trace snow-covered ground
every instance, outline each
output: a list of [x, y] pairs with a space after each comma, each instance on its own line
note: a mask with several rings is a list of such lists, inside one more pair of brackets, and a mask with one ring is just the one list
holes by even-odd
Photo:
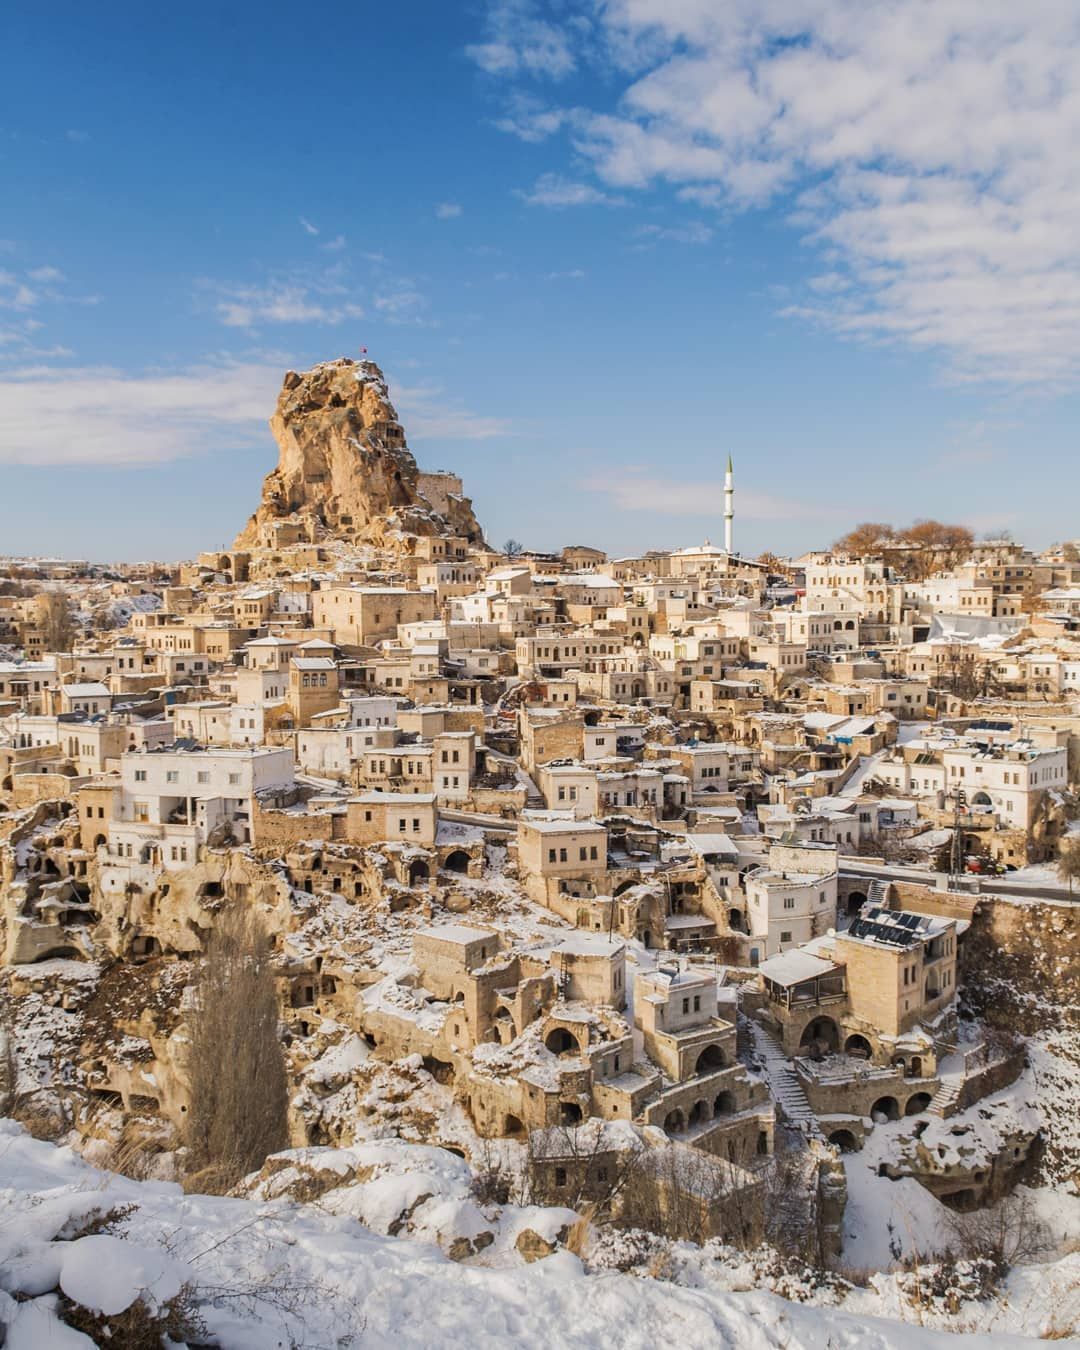
[[[805, 1304], [754, 1289], [752, 1267], [718, 1263], [709, 1250], [680, 1244], [665, 1280], [589, 1268], [567, 1250], [524, 1265], [516, 1239], [526, 1229], [546, 1240], [573, 1217], [568, 1211], [508, 1206], [492, 1210], [473, 1199], [466, 1164], [445, 1151], [390, 1141], [343, 1150], [307, 1150], [273, 1159], [244, 1199], [184, 1195], [178, 1185], [135, 1181], [96, 1170], [70, 1150], [35, 1141], [10, 1122], [0, 1122], [0, 1320], [7, 1328], [6, 1350], [87, 1350], [93, 1342], [58, 1321], [59, 1292], [84, 1307], [115, 1314], [140, 1297], [153, 1305], [186, 1288], [210, 1340], [233, 1350], [327, 1346], [503, 1347], [542, 1343], [555, 1347], [652, 1347], [672, 1340], [686, 1347], [726, 1346], [738, 1350], [995, 1350], [1039, 1343], [1023, 1335], [1060, 1331], [1075, 1295], [1080, 1258], [1022, 1272], [1004, 1307], [994, 1303], [967, 1324], [993, 1329], [951, 1336], [912, 1322], [928, 1315], [902, 1298], [895, 1282], [849, 1292], [843, 1308], [814, 1306], [813, 1290], [795, 1291]], [[278, 1197], [304, 1169], [319, 1182], [308, 1205]], [[463, 1263], [446, 1255], [449, 1234], [471, 1231], [474, 1254]], [[128, 1206], [104, 1232], [84, 1232], [93, 1216]], [[387, 1237], [391, 1227], [411, 1237]]]

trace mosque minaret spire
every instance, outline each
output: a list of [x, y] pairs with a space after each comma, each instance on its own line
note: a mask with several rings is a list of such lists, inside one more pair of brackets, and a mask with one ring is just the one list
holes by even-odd
[[731, 455], [729, 453], [724, 486], [724, 525], [725, 551], [730, 555], [732, 551], [732, 538], [734, 513], [733, 504], [733, 464]]

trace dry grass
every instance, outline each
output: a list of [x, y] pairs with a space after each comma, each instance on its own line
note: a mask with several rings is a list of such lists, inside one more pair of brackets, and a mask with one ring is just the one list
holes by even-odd
[[569, 1227], [563, 1246], [579, 1258], [583, 1258], [590, 1243], [590, 1233], [592, 1222], [597, 1210], [597, 1205], [589, 1203], [582, 1206], [577, 1220]]

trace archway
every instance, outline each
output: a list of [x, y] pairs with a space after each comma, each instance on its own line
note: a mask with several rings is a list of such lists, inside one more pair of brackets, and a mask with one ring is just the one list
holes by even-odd
[[725, 1090], [718, 1094], [714, 1101], [713, 1110], [714, 1117], [716, 1116], [732, 1114], [736, 1109], [737, 1104], [735, 1095], [733, 1092]]
[[844, 1153], [852, 1153], [858, 1151], [859, 1146], [856, 1136], [850, 1131], [846, 1129], [839, 1129], [832, 1132], [828, 1137], [830, 1143], [836, 1146]]
[[691, 1127], [704, 1122], [711, 1118], [707, 1101], [700, 1100], [695, 1102], [690, 1111], [688, 1118], [688, 1126]]
[[846, 1039], [844, 1052], [848, 1055], [869, 1060], [872, 1056], [872, 1047], [870, 1043], [863, 1035], [853, 1034]]
[[469, 855], [463, 850], [457, 849], [450, 853], [446, 858], [443, 865], [445, 870], [459, 874], [466, 874], [470, 860]]
[[846, 904], [846, 911], [848, 915], [854, 915], [858, 914], [867, 902], [867, 896], [864, 892], [857, 890], [853, 890], [848, 893]]
[[695, 1068], [695, 1073], [699, 1076], [725, 1067], [725, 1058], [724, 1053], [720, 1046], [714, 1043], [705, 1047], [698, 1057]]
[[408, 876], [410, 885], [414, 885], [421, 881], [429, 879], [430, 871], [427, 863], [422, 860], [415, 860], [410, 863]]
[[820, 1016], [810, 1022], [802, 1033], [799, 1048], [801, 1054], [818, 1054], [837, 1053], [840, 1041], [840, 1034], [838, 1026], [832, 1018]]
[[895, 1098], [886, 1096], [879, 1099], [871, 1106], [870, 1117], [877, 1123], [882, 1123], [886, 1121], [897, 1121], [900, 1117], [899, 1104]]
[[930, 1093], [920, 1092], [912, 1095], [908, 1100], [905, 1106], [905, 1116], [911, 1116], [921, 1114], [927, 1110], [931, 1101]]
[[579, 1054], [579, 1046], [577, 1040], [565, 1027], [555, 1027], [550, 1031], [545, 1039], [545, 1045], [548, 1050], [557, 1055]]
[[907, 1072], [910, 1077], [922, 1077], [922, 1058], [919, 1056], [913, 1056], [910, 1062], [910, 1066]]
[[731, 909], [728, 914], [728, 918], [729, 926], [732, 931], [741, 933], [745, 932], [745, 922], [744, 917], [741, 911], [736, 909]]
[[560, 1123], [564, 1126], [572, 1125], [580, 1123], [583, 1118], [583, 1114], [581, 1106], [575, 1102], [560, 1102]]
[[686, 1129], [684, 1114], [678, 1109], [674, 1109], [667, 1114], [664, 1121], [664, 1128], [667, 1133], [681, 1133]]
[[502, 1132], [504, 1136], [514, 1139], [523, 1139], [527, 1135], [523, 1122], [516, 1116], [512, 1114], [508, 1114], [505, 1118]]

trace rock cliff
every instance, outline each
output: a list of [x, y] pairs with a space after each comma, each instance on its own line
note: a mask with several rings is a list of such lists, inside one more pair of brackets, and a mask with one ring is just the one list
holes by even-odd
[[236, 541], [236, 548], [268, 547], [327, 537], [405, 550], [411, 537], [437, 535], [462, 536], [473, 542], [482, 541], [482, 531], [455, 475], [421, 473], [407, 445], [404, 430], [390, 401], [386, 382], [377, 364], [343, 357], [320, 364], [305, 373], [287, 372], [270, 426], [279, 448], [279, 464], [264, 479], [261, 503]]

